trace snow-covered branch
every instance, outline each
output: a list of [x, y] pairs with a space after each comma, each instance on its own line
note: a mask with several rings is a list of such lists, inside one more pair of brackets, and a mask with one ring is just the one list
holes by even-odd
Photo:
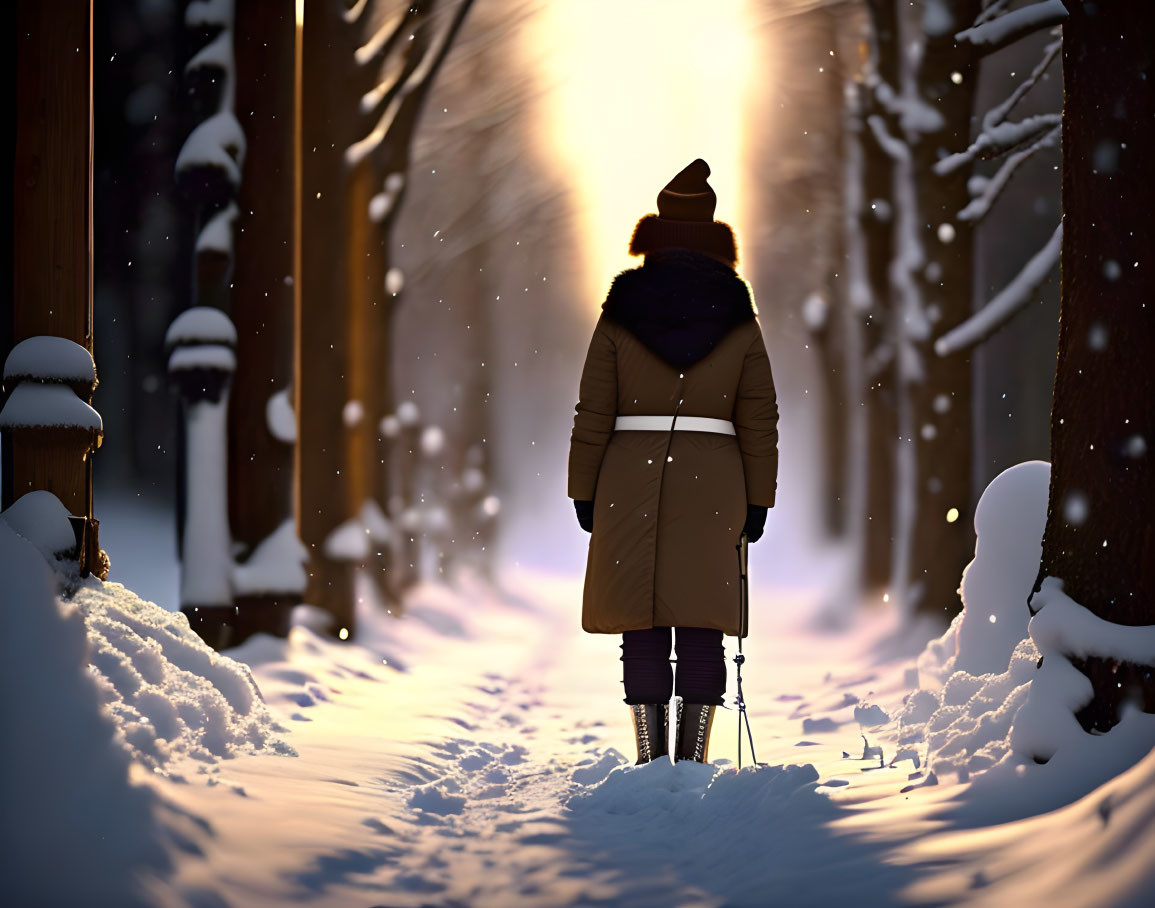
[[408, 10], [383, 24], [366, 43], [357, 49], [354, 54], [354, 58], [357, 64], [363, 66], [380, 61], [390, 52], [405, 29], [412, 14]]
[[1061, 0], [1043, 0], [1004, 14], [995, 19], [977, 24], [954, 35], [960, 44], [973, 46], [980, 55], [987, 55], [1009, 45], [1030, 34], [1062, 23], [1069, 15]]
[[1019, 166], [1034, 155], [1037, 151], [1055, 146], [1061, 135], [1061, 127], [1055, 126], [1040, 139], [1026, 148], [1021, 149], [1010, 155], [990, 180], [984, 180], [982, 190], [967, 206], [958, 213], [958, 220], [965, 222], [977, 222], [984, 217], [1001, 194]]
[[985, 114], [983, 120], [983, 129], [987, 130], [1005, 121], [1010, 112], [1027, 93], [1033, 88], [1062, 48], [1062, 39], [1053, 42], [1046, 47], [1042, 58], [1028, 77], [1020, 83], [1008, 98]]
[[427, 92], [450, 49], [474, 0], [461, 0], [449, 25], [441, 36], [436, 48], [427, 50], [416, 67], [403, 74], [397, 84], [386, 92], [384, 96], [390, 97], [387, 107], [370, 134], [346, 148], [345, 159], [348, 166], [353, 167], [382, 147], [384, 139], [408, 103], [419, 105]]
[[910, 156], [910, 150], [904, 142], [890, 134], [883, 118], [876, 114], [868, 117], [867, 123], [879, 145], [888, 156], [897, 161], [908, 160]]
[[934, 345], [935, 352], [940, 356], [946, 356], [979, 343], [992, 334], [1032, 300], [1035, 292], [1059, 261], [1061, 248], [1062, 228], [1060, 224], [1044, 247], [1035, 254], [1005, 288], [982, 308], [961, 324], [937, 339]]
[[1061, 123], [1061, 114], [1055, 113], [1032, 116], [1022, 121], [1001, 123], [984, 130], [966, 150], [945, 157], [934, 165], [934, 172], [940, 176], [945, 176], [978, 159], [988, 159], [998, 157], [1024, 145], [1036, 142]]
[[978, 14], [973, 25], [977, 26], [990, 21], [996, 17], [1002, 15], [1012, 0], [993, 0]]

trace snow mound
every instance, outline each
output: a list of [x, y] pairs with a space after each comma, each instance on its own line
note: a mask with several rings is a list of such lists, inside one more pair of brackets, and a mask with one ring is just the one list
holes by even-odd
[[5, 383], [15, 383], [27, 378], [42, 381], [73, 382], [94, 385], [96, 381], [95, 366], [91, 355], [86, 348], [68, 339], [56, 336], [45, 335], [27, 338], [13, 347], [5, 362], [3, 376]]
[[246, 595], [281, 594], [300, 594], [304, 591], [307, 581], [305, 566], [308, 559], [307, 551], [297, 535], [295, 521], [291, 518], [286, 520], [271, 534], [258, 544], [247, 561], [234, 567], [232, 574], [234, 592]]
[[36, 490], [25, 493], [0, 515], [0, 520], [16, 533], [35, 546], [51, 566], [55, 567], [57, 559], [76, 548], [76, 537], [71, 525], [69, 512], [51, 491]]
[[222, 759], [245, 753], [296, 754], [277, 733], [285, 731], [271, 716], [247, 666], [213, 651], [192, 631], [184, 614], [170, 612], [142, 599], [121, 585], [94, 581], [77, 592], [74, 601], [87, 624], [93, 676], [108, 714], [115, 720], [120, 736], [133, 757], [155, 772], [180, 778], [177, 762], [180, 757], [192, 757], [208, 767]]
[[[847, 873], [844, 883], [832, 876], [819, 888], [807, 876], [823, 859], [844, 851], [827, 829], [841, 809], [818, 790], [820, 776], [813, 764], [762, 766], [738, 770], [720, 761], [717, 765], [657, 760], [643, 766], [614, 768], [599, 785], [575, 793], [566, 804], [567, 822], [577, 841], [587, 840], [600, 855], [608, 855], [627, 872], [639, 866], [667, 866], [678, 883], [679, 901], [685, 901], [686, 885], [707, 885], [718, 900], [702, 904], [764, 905], [880, 904], [863, 894], [877, 885], [884, 888], [887, 870], [876, 861], [869, 865], [873, 880]], [[640, 904], [675, 904], [664, 892], [649, 892]]]
[[236, 368], [235, 354], [229, 346], [218, 344], [205, 344], [201, 345], [178, 347], [172, 353], [168, 362], [169, 373], [191, 370], [205, 370], [232, 373]]
[[152, 815], [156, 800], [151, 790], [129, 783], [130, 756], [117, 744], [115, 726], [100, 708], [98, 692], [85, 668], [87, 643], [84, 622], [74, 607], [55, 601], [53, 577], [31, 544], [0, 522], [0, 573], [5, 587], [0, 615], [0, 727], [0, 846], [5, 858], [0, 864], [0, 888], [11, 905], [146, 905], [133, 877], [142, 871], [165, 872], [170, 868]]
[[1045, 461], [1028, 461], [1004, 470], [987, 486], [976, 507], [974, 522], [977, 535], [975, 557], [964, 570], [962, 579], [963, 617], [957, 633], [957, 652], [953, 668], [978, 675], [1002, 672], [1007, 666], [1015, 646], [1025, 637], [1030, 614], [1027, 603], [1035, 581], [1041, 557], [1049, 489], [1050, 467]]
[[197, 168], [214, 168], [222, 171], [233, 187], [240, 186], [241, 173], [246, 147], [243, 131], [234, 115], [228, 111], [222, 111], [206, 119], [193, 129], [179, 152], [175, 166], [178, 175]]
[[1010, 728], [1027, 695], [1040, 653], [1027, 634], [1028, 600], [1037, 574], [1049, 492], [1049, 463], [1030, 460], [1002, 471], [985, 489], [975, 510], [976, 554], [964, 570], [960, 592], [965, 606], [942, 636], [929, 642], [916, 661], [921, 689], [909, 696], [898, 718], [900, 747], [926, 746], [926, 762], [938, 773], [954, 772], [964, 781], [970, 774], [988, 769], [1008, 754]]
[[25, 381], [14, 388], [0, 413], [0, 428], [76, 428], [95, 433], [102, 433], [102, 421], [99, 413], [76, 395], [66, 384], [44, 384]]
[[1033, 642], [1027, 639], [1017, 644], [1006, 671], [976, 676], [963, 671], [953, 673], [941, 691], [917, 690], [909, 696], [899, 717], [899, 744], [903, 749], [925, 745], [928, 765], [939, 775], [950, 772], [956, 773], [961, 781], [966, 781], [970, 775], [990, 768], [1010, 751], [1010, 729], [1029, 691], [1039, 654]]
[[165, 335], [165, 345], [170, 348], [179, 345], [212, 344], [235, 347], [237, 340], [236, 329], [229, 317], [222, 311], [209, 307], [198, 306], [190, 308], [179, 314], [170, 325]]

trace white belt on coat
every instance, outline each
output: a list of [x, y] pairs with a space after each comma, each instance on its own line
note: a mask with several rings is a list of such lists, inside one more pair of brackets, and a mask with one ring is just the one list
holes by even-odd
[[732, 422], [718, 418], [679, 415], [676, 419], [672, 416], [642, 415], [620, 415], [615, 418], [614, 431], [667, 431], [672, 428], [676, 430], [686, 431], [709, 432], [727, 435], [736, 435], [735, 429]]

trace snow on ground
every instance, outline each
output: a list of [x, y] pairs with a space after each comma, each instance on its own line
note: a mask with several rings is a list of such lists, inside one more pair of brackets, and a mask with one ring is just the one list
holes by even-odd
[[0, 604], [0, 844], [0, 891], [9, 905], [143, 905], [134, 877], [138, 874], [167, 873], [172, 867], [155, 813], [158, 797], [150, 788], [132, 784], [130, 754], [116, 742], [116, 725], [99, 709], [98, 695], [85, 667], [86, 625], [76, 608], [57, 609], [54, 599], [55, 578], [34, 546], [0, 520], [0, 575], [3, 579], [3, 600]]
[[[6, 817], [5, 848], [17, 838], [36, 880], [60, 862], [86, 872], [52, 876], [56, 903], [133, 904], [132, 872], [153, 905], [269, 905], [809, 905], [978, 904], [1144, 905], [1155, 898], [1155, 753], [1142, 757], [1148, 717], [1131, 717], [1106, 736], [1065, 736], [1052, 760], [1023, 774], [1012, 765], [1012, 720], [1039, 677], [1032, 661], [1036, 641], [1021, 639], [1003, 672], [953, 671], [966, 621], [1002, 613], [1006, 587], [990, 583], [982, 540], [964, 586], [969, 614], [921, 654], [881, 658], [899, 633], [898, 614], [880, 604], [863, 608], [833, 631], [813, 622], [823, 590], [755, 587], [744, 680], [760, 766], [736, 770], [738, 716], [720, 709], [711, 744], [712, 766], [659, 762], [635, 768], [616, 638], [580, 632], [580, 576], [521, 568], [503, 571], [497, 589], [467, 575], [414, 589], [400, 617], [386, 613], [365, 584], [359, 590], [357, 643], [345, 645], [315, 634], [305, 607], [287, 641], [260, 636], [215, 657], [188, 634], [182, 617], [153, 607], [115, 585], [88, 581], [74, 601], [52, 608], [43, 576], [39, 594], [17, 592], [33, 608], [0, 610], [30, 623], [5, 632], [4, 721], [6, 795], [21, 809]], [[3, 567], [40, 556], [0, 526]], [[1037, 467], [1009, 478], [1018, 491], [1040, 486]], [[198, 705], [175, 721], [160, 700]], [[87, 619], [92, 669], [85, 671], [80, 621]], [[93, 855], [73, 863], [74, 851], [91, 837]], [[85, 874], [110, 887], [107, 900]], [[1009, 816], [981, 811], [1010, 804]], [[1050, 621], [1068, 624], [1061, 606]]]

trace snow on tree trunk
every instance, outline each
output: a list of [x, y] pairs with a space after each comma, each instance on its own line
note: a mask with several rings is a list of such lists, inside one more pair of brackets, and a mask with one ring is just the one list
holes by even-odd
[[[238, 110], [249, 142], [238, 197], [240, 213], [236, 235], [236, 259], [232, 279], [232, 312], [237, 331], [237, 370], [230, 396], [228, 435], [229, 521], [234, 539], [244, 547], [241, 557], [246, 563], [263, 543], [284, 534], [284, 523], [291, 518], [295, 421], [286, 390], [292, 383], [294, 295], [296, 291], [294, 252], [294, 118], [295, 5], [292, 0], [273, 3], [240, 3], [237, 8], [235, 35]], [[288, 608], [304, 594], [304, 574], [295, 563], [279, 573], [259, 569], [241, 573], [248, 579], [243, 593], [238, 589], [237, 608], [253, 614], [253, 625], [270, 632], [285, 630]], [[279, 426], [277, 420], [286, 416], [290, 432]], [[289, 576], [303, 581], [297, 586], [285, 582]], [[272, 400], [273, 426], [268, 416]]]
[[[1051, 418], [1052, 478], [1040, 576], [1061, 579], [1064, 594], [1100, 618], [1115, 625], [1155, 625], [1155, 473], [1151, 468], [1151, 446], [1155, 436], [1155, 376], [1149, 362], [1155, 343], [1155, 247], [1152, 242], [1155, 183], [1150, 178], [1150, 161], [1155, 152], [1155, 16], [1152, 5], [1109, 0], [1095, 4], [1069, 4], [1070, 22], [1064, 27], [1063, 220], [1059, 346]], [[1090, 678], [1096, 696], [1077, 716], [1085, 729], [1107, 729], [1119, 721], [1119, 706], [1128, 699], [1140, 699], [1146, 711], [1155, 711], [1155, 689], [1151, 666], [1093, 655], [1071, 661]]]

